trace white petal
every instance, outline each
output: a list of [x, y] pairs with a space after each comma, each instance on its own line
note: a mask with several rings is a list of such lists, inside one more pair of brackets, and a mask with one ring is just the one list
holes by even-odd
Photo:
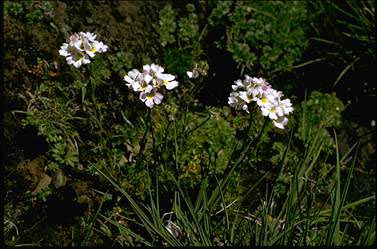
[[187, 74], [189, 78], [192, 78], [193, 77], [193, 73], [191, 71], [187, 71]]
[[144, 80], [147, 84], [148, 83], [152, 80], [153, 77], [148, 74], [144, 75]]
[[140, 82], [136, 81], [134, 81], [130, 84], [132, 84], [132, 87], [135, 92], [140, 92], [141, 90], [140, 89], [141, 87]]
[[282, 108], [279, 106], [277, 106], [276, 109], [276, 114], [279, 116], [283, 116], [284, 115], [284, 111], [283, 108]]
[[156, 64], [152, 63], [150, 67], [152, 71], [154, 71], [156, 73], [162, 73], [164, 70], [165, 69], [160, 66]]
[[228, 104], [232, 106], [232, 104], [236, 103], [235, 102], [235, 98], [231, 96], [232, 97], [228, 97]]
[[175, 79], [175, 76], [171, 74], [157, 74], [157, 78], [162, 80], [171, 81]]
[[131, 84], [135, 81], [132, 79], [131, 79], [127, 74], [124, 78], [125, 81]]
[[92, 48], [92, 47], [88, 40], [84, 40], [82, 43], [85, 51], [93, 49]]
[[276, 114], [272, 112], [270, 112], [269, 115], [270, 119], [275, 120], [278, 118]]
[[95, 42], [94, 45], [97, 51], [101, 53], [102, 52], [106, 52], [108, 47], [107, 45], [106, 45], [102, 42]]
[[72, 56], [67, 56], [69, 57], [66, 57], [67, 64], [73, 64], [74, 62]]
[[85, 38], [91, 41], [94, 41], [96, 37], [97, 36], [93, 33], [87, 32], [80, 32], [79, 35], [83, 38]]
[[264, 116], [268, 116], [269, 114], [269, 109], [265, 108], [261, 108], [262, 114]]
[[154, 101], [156, 104], [160, 104], [161, 103], [163, 99], [163, 95], [157, 92], [155, 96]]
[[90, 61], [89, 57], [85, 56], [82, 61], [83, 64], [87, 64], [91, 62]]
[[169, 81], [171, 82], [167, 82], [165, 85], [168, 90], [170, 90], [178, 86], [178, 82], [176, 81]]
[[153, 89], [153, 86], [149, 85], [144, 89], [145, 94], [146, 93], [150, 93]]
[[77, 50], [82, 51], [84, 50], [80, 47], [82, 47], [82, 42], [83, 44], [82, 40], [78, 40], [76, 41], [75, 41], [71, 44], [69, 44], [77, 49]]
[[249, 113], [248, 106], [246, 104], [242, 106], [242, 109], [246, 111], [248, 113]]
[[142, 92], [141, 92], [139, 96], [139, 99], [144, 102], [146, 101], [147, 94]]
[[69, 54], [66, 50], [62, 49], [60, 50], [59, 51], [59, 55], [64, 56], [65, 56], [65, 57], [69, 55]]
[[154, 104], [154, 103], [153, 99], [147, 99], [145, 102], [146, 106], [150, 108], [152, 108]]
[[277, 128], [284, 129], [284, 125], [278, 122], [274, 121], [273, 122], [273, 123]]
[[134, 81], [131, 83], [126, 85], [131, 85], [132, 89], [136, 92], [139, 92], [140, 90], [140, 86], [139, 82], [135, 81]]
[[281, 129], [284, 129], [284, 126], [288, 123], [288, 119], [285, 117], [279, 117], [277, 120], [273, 121], [273, 124], [277, 127]]
[[150, 70], [150, 65], [146, 64], [147, 65], [143, 65], [143, 70], [147, 72], [151, 71]]
[[95, 52], [86, 51], [86, 52], [90, 57], [94, 57], [95, 56]]
[[61, 49], [59, 50], [59, 54], [63, 56], [68, 56], [69, 54], [67, 50], [68, 50], [68, 45], [69, 44], [65, 43], [61, 46]]
[[78, 60], [78, 61], [73, 62], [73, 65], [77, 68], [79, 68], [82, 64], [82, 60]]
[[250, 103], [251, 100], [247, 94], [247, 92], [245, 91], [241, 91], [239, 97], [247, 103]]
[[134, 69], [128, 72], [128, 76], [133, 79], [136, 79], [140, 73], [137, 69]]
[[106, 52], [108, 50], [108, 46], [107, 45], [103, 45], [101, 49], [101, 52]]

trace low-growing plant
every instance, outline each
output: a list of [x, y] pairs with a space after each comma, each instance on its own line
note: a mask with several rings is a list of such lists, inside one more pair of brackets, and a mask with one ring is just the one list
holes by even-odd
[[[266, 246], [375, 245], [375, 217], [369, 213], [376, 197], [371, 188], [359, 190], [352, 196], [353, 183], [363, 186], [355, 176], [363, 172], [374, 147], [368, 144], [369, 154], [359, 148], [369, 141], [363, 138], [362, 129], [351, 139], [345, 135], [343, 113], [348, 109], [335, 95], [312, 90], [308, 99], [301, 102], [297, 96], [284, 97], [282, 90], [297, 90], [299, 75], [288, 80], [279, 77], [280, 85], [268, 83], [262, 76], [277, 82], [276, 77], [301, 66], [297, 64], [308, 45], [307, 30], [310, 21], [316, 20], [308, 11], [313, 5], [306, 2], [218, 1], [179, 4], [174, 2], [42, 2], [38, 1], [5, 2], [5, 69], [6, 121], [5, 143], [11, 152], [6, 160], [6, 214], [4, 223], [6, 243], [13, 246], [31, 245], [112, 246]], [[369, 15], [374, 12], [369, 4], [347, 4], [352, 11], [346, 12], [339, 4], [331, 4], [331, 8], [359, 21], [359, 25], [347, 25], [359, 43], [371, 44], [363, 32], [370, 28]], [[205, 104], [198, 96], [211, 80], [227, 93], [229, 106]], [[238, 64], [238, 71], [214, 67], [219, 57], [212, 58], [214, 39], [219, 53], [230, 60], [223, 65]], [[24, 130], [31, 130], [31, 139], [23, 134]], [[218, 76], [226, 74], [233, 80], [226, 80]], [[363, 17], [357, 18], [349, 13], [359, 13]], [[41, 142], [47, 148], [35, 148]], [[367, 27], [361, 33], [360, 24]], [[244, 75], [251, 72], [255, 77]]]
[[[341, 125], [342, 121], [342, 117], [341, 115], [345, 108], [341, 100], [340, 100], [335, 96], [330, 94], [326, 94], [315, 91], [311, 93], [308, 101], [303, 102], [297, 115], [302, 115], [301, 122], [303, 122], [298, 130], [297, 134], [301, 140], [306, 141], [312, 140], [317, 132], [320, 132], [325, 139], [324, 144], [324, 151], [328, 151], [329, 154], [333, 153], [333, 148], [335, 144], [333, 139], [330, 134], [331, 130], [328, 128], [337, 128]], [[320, 127], [319, 131], [315, 130]]]
[[287, 71], [291, 70], [294, 65], [300, 61], [301, 56], [308, 44], [308, 39], [306, 35], [307, 13], [305, 2], [293, 1], [288, 2], [278, 1], [271, 2], [261, 1], [247, 1], [233, 2], [214, 1], [212, 12], [209, 18], [211, 25], [216, 26], [223, 22], [227, 23], [226, 34], [222, 36], [222, 40], [216, 42], [217, 46], [221, 48], [226, 48], [232, 55], [234, 60], [242, 67], [242, 71], [246, 69], [256, 74], [271, 78], [278, 72]]
[[163, 59], [164, 57], [164, 63], [169, 71], [173, 71], [181, 75], [185, 75], [188, 69], [193, 69], [196, 64], [204, 64], [199, 68], [204, 69], [202, 74], [205, 75], [208, 70], [204, 50], [203, 39], [207, 33], [206, 26], [200, 26], [199, 11], [195, 5], [191, 3], [185, 4], [185, 10], [180, 10], [184, 13], [188, 13], [185, 15], [178, 15], [177, 11], [173, 9], [172, 4], [168, 3], [160, 10], [159, 17], [159, 25], [156, 25], [156, 30], [160, 37], [160, 43], [164, 48]]
[[[366, 227], [373, 228], [375, 221], [371, 222], [360, 217], [349, 218], [348, 213], [358, 206], [375, 199], [374, 195], [366, 197], [351, 203], [346, 203], [346, 198], [357, 155], [357, 145], [340, 158], [337, 144], [335, 148], [336, 159], [333, 173], [335, 180], [330, 192], [325, 197], [317, 196], [317, 182], [321, 176], [316, 174], [314, 165], [318, 165], [318, 160], [322, 150], [323, 137], [318, 132], [314, 139], [309, 143], [306, 151], [289, 178], [286, 194], [282, 197], [277, 197], [279, 191], [275, 184], [260, 201], [254, 200], [255, 204], [260, 204], [254, 209], [250, 209], [250, 204], [245, 206], [243, 200], [246, 196], [240, 196], [231, 202], [224, 199], [225, 193], [228, 189], [228, 181], [221, 181], [214, 185], [210, 184], [207, 177], [202, 183], [195, 198], [188, 196], [180, 185], [180, 180], [174, 180], [176, 188], [174, 198], [170, 199], [171, 211], [164, 213], [160, 210], [158, 180], [154, 188], [149, 190], [149, 198], [150, 204], [144, 205], [140, 203], [115, 183], [112, 177], [99, 170], [97, 171], [106, 178], [121, 193], [131, 206], [139, 221], [134, 220], [134, 224], [146, 232], [135, 233], [135, 228], [131, 229], [132, 225], [122, 225], [105, 215], [101, 215], [102, 224], [107, 221], [110, 227], [115, 226], [119, 232], [117, 243], [124, 246], [133, 246], [137, 245], [158, 246], [168, 245], [173, 246], [255, 245], [264, 246], [289, 245], [295, 246], [300, 245], [308, 246], [313, 245], [338, 245], [354, 243], [361, 245], [372, 245], [375, 241], [373, 234], [368, 232]], [[346, 179], [341, 182], [340, 164], [348, 157], [353, 157]], [[364, 240], [357, 240], [348, 232], [351, 226]], [[259, 181], [247, 191], [249, 195], [261, 182]], [[284, 164], [285, 155], [281, 160]], [[323, 205], [329, 208], [322, 209]]]

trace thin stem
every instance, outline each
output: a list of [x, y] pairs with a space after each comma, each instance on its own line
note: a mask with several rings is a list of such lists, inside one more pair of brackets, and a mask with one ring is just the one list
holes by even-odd
[[153, 122], [152, 118], [151, 109], [148, 110], [149, 123], [149, 127], [151, 132], [152, 140], [152, 150], [154, 156], [155, 153], [155, 140], [153, 128]]
[[138, 155], [142, 154], [144, 152], [146, 143], [147, 135], [149, 128], [148, 124], [146, 124], [145, 130], [142, 138], [139, 143], [140, 149]]
[[175, 147], [174, 145], [175, 149], [175, 166], [178, 173], [178, 147], [177, 140], [176, 127], [176, 123], [174, 120], [174, 137]]
[[242, 159], [240, 160], [239, 164], [242, 163], [245, 158], [246, 158], [247, 154], [246, 152], [248, 151], [251, 146], [254, 146], [253, 152], [255, 151], [262, 135], [265, 129], [268, 119], [266, 118], [265, 117], [263, 125], [257, 137], [250, 141], [242, 153], [244, 154]]

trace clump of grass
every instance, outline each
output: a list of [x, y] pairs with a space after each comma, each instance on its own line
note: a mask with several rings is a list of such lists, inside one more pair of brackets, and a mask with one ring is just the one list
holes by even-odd
[[[375, 242], [373, 228], [375, 224], [375, 217], [371, 220], [367, 220], [355, 214], [354, 210], [365, 203], [375, 200], [375, 195], [368, 196], [352, 202], [347, 201], [347, 195], [358, 154], [358, 144], [354, 144], [344, 155], [340, 155], [336, 132], [334, 130], [335, 148], [335, 159], [332, 164], [331, 189], [329, 196], [321, 196], [318, 184], [323, 176], [315, 173], [322, 162], [320, 156], [323, 151], [323, 142], [325, 138], [318, 131], [313, 139], [307, 142], [305, 151], [293, 171], [288, 184], [288, 190], [285, 196], [278, 196], [278, 191], [273, 184], [271, 189], [266, 189], [264, 198], [259, 199], [260, 205], [255, 210], [251, 209], [246, 197], [262, 183], [268, 172], [261, 177], [248, 191], [246, 195], [236, 197], [230, 202], [224, 198], [230, 186], [229, 177], [235, 169], [240, 170], [245, 166], [245, 158], [250, 151], [258, 145], [258, 139], [245, 143], [242, 150], [231, 156], [228, 170], [215, 185], [210, 185], [210, 178], [203, 179], [195, 196], [189, 195], [177, 179], [172, 176], [175, 186], [171, 191], [169, 220], [165, 221], [159, 205], [159, 196], [158, 177], [149, 190], [149, 204], [139, 202], [129, 193], [125, 192], [109, 175], [97, 169], [100, 174], [104, 177], [125, 197], [138, 219], [131, 222], [138, 227], [139, 234], [128, 226], [121, 225], [105, 215], [100, 215], [101, 219], [109, 222], [118, 229], [122, 242], [118, 241], [122, 245], [132, 246], [137, 245], [157, 246], [161, 245], [180, 246], [249, 245], [265, 246], [284, 245], [300, 246], [323, 245], [371, 245]], [[292, 135], [286, 146], [286, 150], [281, 160], [279, 177], [284, 171], [284, 166], [288, 164], [286, 156], [290, 151]], [[347, 173], [344, 178], [340, 169], [347, 166]]]

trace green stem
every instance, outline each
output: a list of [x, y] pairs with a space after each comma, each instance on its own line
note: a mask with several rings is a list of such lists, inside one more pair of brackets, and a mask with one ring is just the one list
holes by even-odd
[[174, 119], [174, 137], [175, 147], [174, 145], [175, 149], [175, 165], [177, 173], [178, 174], [178, 149], [177, 139], [176, 128], [176, 123]]
[[215, 206], [216, 202], [218, 201], [217, 197], [220, 189], [224, 189], [227, 184], [230, 177], [234, 170], [242, 164], [247, 157], [248, 155], [247, 151], [248, 152], [251, 146], [254, 146], [253, 153], [257, 147], [257, 146], [264, 131], [268, 120], [269, 119], [265, 118], [264, 121], [263, 125], [256, 138], [255, 139], [251, 139], [247, 144], [245, 142], [243, 145], [242, 151], [239, 155], [241, 156], [233, 163], [232, 162], [234, 155], [239, 153], [233, 153], [223, 174], [221, 183], [215, 188], [214, 193], [211, 197], [209, 201], [210, 206]]
[[149, 124], [146, 124], [145, 130], [142, 138], [139, 143], [140, 148], [139, 151], [138, 155], [140, 155], [144, 152], [146, 143], [147, 135], [149, 128]]
[[153, 157], [155, 154], [155, 140], [153, 126], [153, 121], [151, 112], [152, 112], [150, 108], [148, 111], [149, 123], [149, 125], [151, 133], [152, 139], [152, 147]]

